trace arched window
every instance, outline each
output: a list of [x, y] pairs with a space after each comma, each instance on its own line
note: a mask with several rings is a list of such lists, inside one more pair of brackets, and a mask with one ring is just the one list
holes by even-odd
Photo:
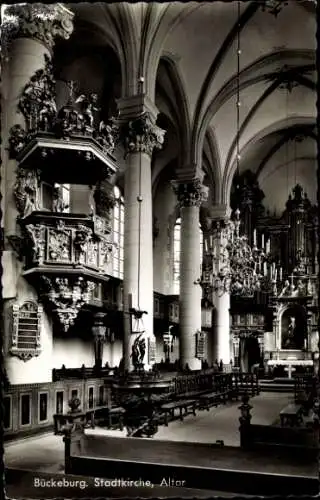
[[113, 276], [123, 279], [123, 273], [124, 251], [124, 200], [118, 187], [116, 185], [114, 188], [115, 204], [113, 210], [113, 240], [115, 244], [113, 255]]
[[[173, 237], [173, 295], [179, 295], [180, 291], [180, 264], [181, 242], [181, 220], [182, 219], [178, 218], [175, 223]], [[203, 250], [203, 234], [200, 223], [199, 225], [200, 239], [200, 265], [199, 278], [201, 275], [202, 270]]]

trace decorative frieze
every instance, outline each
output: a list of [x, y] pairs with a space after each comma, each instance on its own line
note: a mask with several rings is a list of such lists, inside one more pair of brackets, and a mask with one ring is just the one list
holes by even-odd
[[121, 137], [125, 148], [126, 154], [137, 152], [141, 152], [146, 153], [151, 156], [154, 149], [161, 149], [164, 142], [165, 131], [156, 125], [154, 120], [149, 112], [145, 111], [139, 116], [133, 120], [129, 121], [121, 130]]
[[74, 323], [83, 305], [89, 303], [93, 291], [96, 285], [92, 282], [81, 277], [68, 277], [42, 276], [41, 280], [42, 282], [43, 295], [50, 303], [60, 322], [63, 327], [64, 331], [67, 331]]
[[10, 351], [11, 355], [16, 356], [25, 361], [30, 359], [39, 355], [41, 351], [40, 334], [41, 336], [41, 326], [43, 310], [43, 307], [31, 301], [27, 301], [21, 306], [14, 303], [12, 311], [12, 338]]
[[185, 182], [172, 181], [172, 186], [176, 195], [178, 199], [178, 203], [180, 207], [187, 207], [196, 206], [200, 207], [200, 205], [208, 199], [208, 187], [204, 186], [199, 178], [193, 178], [195, 179]]
[[73, 31], [73, 22], [74, 14], [68, 9], [61, 4], [44, 4], [40, 3], [30, 4], [26, 3], [7, 6], [3, 14], [3, 22], [1, 28], [4, 44], [7, 47], [11, 40], [18, 38], [28, 38], [35, 39], [41, 42], [50, 49], [52, 49], [57, 38], [69, 39]]
[[29, 247], [26, 243], [25, 254], [27, 258], [26, 263], [26, 268], [31, 268], [37, 265], [49, 264], [51, 266], [55, 264], [59, 265], [63, 264], [67, 266], [83, 265], [92, 269], [100, 273], [104, 272], [105, 266], [111, 256], [113, 249], [113, 244], [110, 238], [110, 234], [106, 230], [101, 220], [95, 217], [95, 222], [101, 221], [98, 226], [99, 234], [95, 233], [96, 223], [92, 228], [92, 221], [88, 219], [82, 223], [75, 221], [71, 222], [68, 217], [56, 219], [46, 214], [46, 223], [43, 219], [42, 211], [38, 216], [34, 216], [32, 222], [27, 219], [23, 227], [28, 237]]

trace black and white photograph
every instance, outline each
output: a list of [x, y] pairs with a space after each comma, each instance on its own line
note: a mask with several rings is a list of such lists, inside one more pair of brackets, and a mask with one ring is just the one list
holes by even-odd
[[317, 0], [213, 0], [209, 1], [136, 2], [14, 3], [1, 6], [1, 332], [1, 368], [4, 492], [7, 499], [138, 498], [245, 498], [319, 495], [320, 417], [319, 221], [317, 17]]

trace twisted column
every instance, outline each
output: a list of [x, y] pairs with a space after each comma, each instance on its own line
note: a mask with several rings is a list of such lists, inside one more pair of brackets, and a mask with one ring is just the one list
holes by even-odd
[[200, 206], [207, 198], [207, 190], [199, 178], [184, 182], [176, 182], [172, 184], [177, 197], [181, 213], [181, 243], [180, 266], [180, 339], [179, 343], [180, 355], [180, 362], [182, 369], [187, 365], [192, 370], [197, 370], [201, 368], [201, 360], [196, 358], [196, 333], [201, 330], [201, 306], [202, 290], [197, 282], [200, 276], [200, 244], [199, 221], [199, 212]]
[[[145, 331], [144, 337], [152, 342], [156, 341], [153, 334], [153, 227], [152, 204], [151, 159], [154, 149], [160, 149], [164, 140], [164, 132], [156, 124], [157, 111], [151, 103], [146, 101], [145, 96], [136, 96], [118, 102], [122, 127], [121, 133], [126, 156], [125, 187], [124, 261], [124, 279], [123, 283], [124, 297], [124, 325], [123, 358], [125, 370], [132, 370], [132, 345], [136, 335], [131, 335], [131, 318], [128, 312], [130, 307], [148, 312], [141, 317]], [[148, 367], [148, 342], [145, 343], [147, 348], [143, 362], [146, 369]]]

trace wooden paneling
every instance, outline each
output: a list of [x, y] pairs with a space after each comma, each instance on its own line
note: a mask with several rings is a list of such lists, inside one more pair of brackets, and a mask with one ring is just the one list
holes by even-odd
[[[56, 382], [48, 383], [24, 384], [14, 385], [9, 387], [5, 394], [4, 407], [5, 411], [4, 422], [9, 424], [9, 427], [4, 428], [4, 439], [35, 432], [53, 426], [53, 416], [55, 413], [68, 411], [68, 401], [71, 399], [73, 391], [77, 391], [77, 396], [81, 401], [81, 407], [85, 412], [89, 407], [89, 388], [92, 388], [93, 394], [93, 404], [97, 405], [102, 397], [104, 404], [108, 404], [111, 400], [111, 389], [105, 384], [103, 379], [91, 378], [86, 380], [60, 380]], [[29, 423], [22, 424], [22, 408], [24, 408], [24, 416], [29, 410]], [[39, 419], [44, 415], [46, 405], [46, 420]], [[27, 396], [29, 397], [30, 407], [27, 409]], [[57, 401], [59, 397], [59, 409], [57, 406]]]

